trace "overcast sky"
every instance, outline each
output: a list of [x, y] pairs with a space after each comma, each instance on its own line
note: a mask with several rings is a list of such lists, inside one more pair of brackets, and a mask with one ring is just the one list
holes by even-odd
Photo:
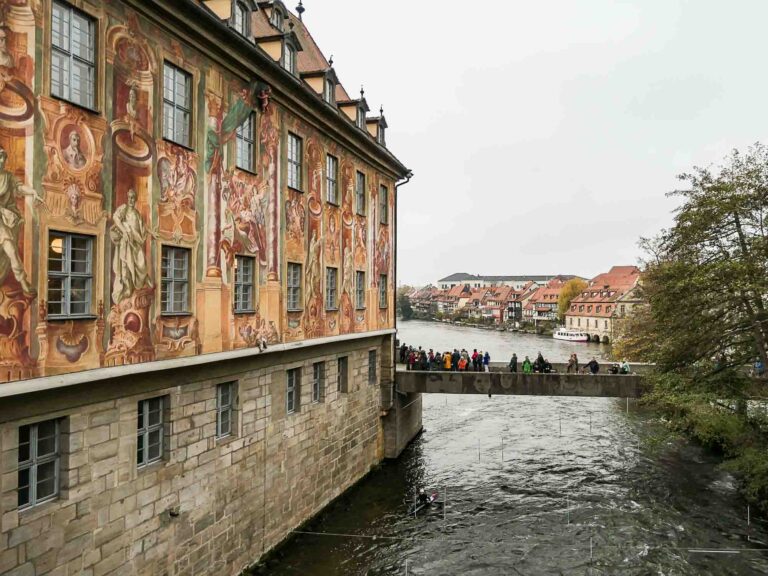
[[767, 2], [763, 0], [579, 0], [451, 2], [432, 0], [305, 0], [305, 21], [325, 54], [334, 56], [337, 75], [354, 98], [362, 82], [372, 110], [384, 103], [390, 149], [416, 174], [410, 184], [400, 189], [398, 282], [422, 285], [459, 271], [477, 274], [575, 274], [592, 277], [614, 265], [636, 264], [640, 256], [637, 241], [669, 225], [676, 201], [664, 195], [678, 185], [675, 176], [695, 166], [717, 165], [732, 147], [743, 148], [764, 137], [768, 128]]

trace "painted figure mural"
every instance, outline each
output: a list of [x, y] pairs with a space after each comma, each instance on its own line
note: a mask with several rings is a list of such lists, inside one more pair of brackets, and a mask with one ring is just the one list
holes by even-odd
[[112, 292], [113, 303], [118, 304], [125, 299], [130, 297], [138, 290], [144, 288], [152, 288], [152, 284], [145, 256], [145, 242], [149, 235], [141, 215], [136, 208], [136, 192], [132, 188], [128, 193], [128, 202], [118, 207], [113, 214], [113, 226], [110, 231], [110, 237], [115, 247], [113, 253], [113, 270], [114, 278]]
[[22, 222], [22, 217], [16, 205], [16, 198], [27, 196], [34, 198], [36, 202], [45, 205], [35, 190], [20, 183], [14, 175], [6, 169], [7, 152], [0, 146], [0, 246], [2, 250], [0, 254], [0, 284], [3, 284], [8, 272], [12, 271], [24, 294], [31, 297], [35, 297], [37, 293], [27, 277], [18, 249], [18, 239], [19, 229]]
[[[160, 24], [148, 21], [121, 2], [95, 2], [74, 8], [97, 23], [92, 110], [52, 91], [50, 45], [51, 3], [34, 0], [0, 0], [0, 381], [67, 373], [77, 370], [121, 365], [379, 329], [386, 314], [371, 306], [380, 273], [392, 278], [391, 236], [374, 222], [376, 213], [357, 215], [354, 203], [355, 173], [362, 170], [376, 183], [368, 152], [358, 156], [339, 139], [323, 132], [315, 120], [284, 105], [284, 93], [277, 100], [259, 73], [245, 78], [217, 65], [193, 46], [163, 34]], [[58, 274], [48, 263], [61, 258], [66, 237], [88, 246], [89, 272], [88, 300], [76, 314], [63, 312], [50, 280]], [[169, 62], [189, 76], [190, 141], [181, 146], [164, 132], [164, 64]], [[170, 247], [187, 254], [187, 297], [182, 314], [164, 309], [163, 249]], [[292, 130], [303, 139], [303, 191], [288, 190], [283, 176], [286, 162], [285, 137]], [[236, 258], [254, 258], [253, 307], [234, 311]], [[249, 170], [236, 167], [237, 128], [248, 118], [253, 118], [253, 165]], [[286, 281], [282, 276], [288, 262], [301, 264], [301, 303], [296, 310], [286, 311]], [[336, 268], [338, 309], [325, 309], [327, 268]], [[337, 159], [337, 200], [327, 201], [327, 156]], [[356, 270], [366, 273], [365, 307], [356, 306]]]

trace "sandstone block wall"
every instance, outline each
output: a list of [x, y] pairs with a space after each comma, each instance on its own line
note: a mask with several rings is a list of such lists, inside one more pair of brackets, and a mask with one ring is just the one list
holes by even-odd
[[[242, 360], [93, 383], [69, 388], [0, 400], [0, 574], [26, 575], [236, 575], [366, 474], [383, 456], [383, 433], [380, 416], [380, 385], [368, 383], [369, 350], [377, 349], [377, 378], [383, 378], [381, 361], [391, 357], [390, 337], [365, 339], [289, 352], [269, 353]], [[61, 426], [60, 493], [57, 499], [20, 512], [17, 508], [18, 426], [58, 418]], [[164, 460], [141, 469], [137, 465], [137, 402], [160, 396], [167, 400]], [[235, 381], [236, 395], [232, 436], [216, 438], [216, 384]], [[286, 369], [300, 368], [302, 373], [298, 411], [288, 415], [286, 408]], [[325, 390], [321, 403], [311, 402], [312, 364], [326, 361]], [[349, 391], [343, 394], [337, 390], [337, 358], [349, 356]]]

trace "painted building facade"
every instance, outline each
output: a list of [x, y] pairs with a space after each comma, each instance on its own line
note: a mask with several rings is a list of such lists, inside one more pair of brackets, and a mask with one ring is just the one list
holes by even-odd
[[278, 1], [219, 0], [0, 0], [0, 341], [0, 574], [237, 574], [382, 460], [387, 432], [383, 416], [392, 404], [391, 352], [394, 335], [394, 255], [396, 186], [409, 172], [386, 147], [384, 115], [369, 118], [366, 97], [350, 98], [299, 17]]

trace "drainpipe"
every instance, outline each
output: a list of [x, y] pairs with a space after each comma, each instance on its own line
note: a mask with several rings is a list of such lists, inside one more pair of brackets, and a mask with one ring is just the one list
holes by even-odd
[[[398, 208], [399, 188], [409, 183], [413, 176], [413, 172], [409, 170], [406, 175], [404, 181], [395, 184], [394, 226], [395, 233], [394, 236], [394, 275], [395, 295], [394, 304], [395, 308], [394, 325], [395, 330], [397, 331], [397, 313], [396, 315], [398, 280], [397, 272], [398, 242]], [[388, 410], [392, 407], [394, 400], [394, 396], [396, 369], [396, 357], [395, 343], [393, 338], [391, 354], [392, 362], [392, 372], [393, 378], [390, 395]]]

